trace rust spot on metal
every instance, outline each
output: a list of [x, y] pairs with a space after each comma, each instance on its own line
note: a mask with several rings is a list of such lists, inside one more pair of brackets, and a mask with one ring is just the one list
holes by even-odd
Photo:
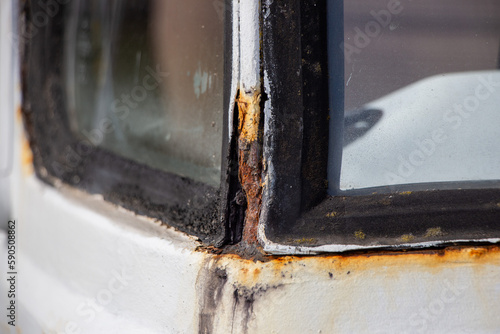
[[303, 238], [299, 239], [292, 239], [291, 242], [297, 244], [313, 244], [317, 242], [317, 239], [315, 238]]
[[253, 142], [257, 140], [259, 135], [260, 111], [260, 94], [258, 91], [244, 92], [240, 91], [240, 95], [238, 99], [239, 123], [239, 136], [240, 140], [244, 140], [247, 142]]
[[28, 140], [23, 135], [21, 145], [21, 160], [22, 170], [24, 175], [27, 176], [32, 174], [34, 170], [33, 167], [33, 155]]
[[401, 240], [404, 242], [409, 242], [413, 240], [414, 240], [415, 237], [411, 234], [405, 234], [401, 236]]
[[239, 179], [247, 200], [247, 205], [242, 240], [249, 244], [258, 245], [257, 231], [261, 205], [262, 189], [262, 153], [260, 95], [258, 90], [245, 91], [241, 90], [237, 101], [239, 117], [238, 132], [238, 151], [239, 173]]
[[357, 272], [369, 270], [379, 270], [387, 266], [399, 270], [410, 263], [412, 267], [417, 267], [424, 271], [440, 271], [449, 268], [466, 264], [483, 265], [498, 264], [500, 260], [500, 246], [479, 246], [477, 247], [449, 247], [445, 249], [437, 250], [404, 251], [390, 252], [365, 253], [346, 255], [296, 256], [272, 257], [266, 262], [248, 260], [232, 254], [217, 256], [219, 263], [232, 266], [238, 280], [241, 284], [255, 284], [254, 279], [266, 277], [280, 279], [282, 272], [293, 273], [299, 268], [307, 267], [315, 270], [337, 273]]
[[339, 214], [338, 212], [330, 212], [328, 213], [327, 213], [326, 217], [331, 218], [337, 217]]
[[350, 272], [370, 270], [380, 270], [380, 268], [388, 266], [398, 268], [406, 266], [410, 263], [412, 267], [418, 267], [423, 270], [430, 271], [440, 271], [450, 267], [460, 266], [464, 264], [485, 265], [498, 265], [500, 261], [500, 246], [455, 246], [442, 249], [436, 249], [405, 251], [385, 251], [363, 252], [347, 254], [330, 254], [311, 256], [268, 256], [262, 261], [257, 261], [232, 254], [213, 255], [213, 259], [225, 268], [232, 268], [241, 284], [254, 284], [257, 277], [280, 278], [282, 273], [292, 273], [299, 268], [307, 267], [322, 271], [333, 272]]
[[366, 235], [362, 230], [359, 230], [354, 233], [355, 238], [360, 239], [365, 239]]
[[476, 249], [470, 249], [468, 250], [468, 254], [473, 258], [478, 259], [487, 254], [487, 250], [486, 249], [478, 248]]
[[440, 236], [444, 234], [441, 228], [439, 227], [435, 227], [433, 228], [428, 228], [426, 231], [426, 235], [425, 233], [424, 237], [433, 237]]
[[23, 121], [22, 120], [22, 110], [20, 104], [16, 109], [16, 120], [19, 122]]

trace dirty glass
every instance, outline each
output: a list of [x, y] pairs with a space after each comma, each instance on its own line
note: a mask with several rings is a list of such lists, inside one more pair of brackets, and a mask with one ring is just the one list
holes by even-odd
[[457, 188], [457, 182], [473, 186], [475, 181], [500, 180], [500, 80], [499, 61], [500, 39], [500, 2], [495, 0], [424, 0], [420, 1], [402, 0], [354, 0], [336, 1], [330, 0], [328, 13], [331, 113], [329, 168], [330, 193], [334, 194], [340, 191], [376, 187], [393, 186], [385, 189], [397, 190], [406, 189], [403, 185], [418, 184], [425, 189]]
[[66, 58], [65, 71], [68, 105], [71, 128], [82, 140], [154, 168], [173, 173], [215, 186], [220, 183], [223, 105], [223, 4], [216, 6], [210, 1], [183, 0], [115, 1], [71, 1], [67, 6], [66, 35]]

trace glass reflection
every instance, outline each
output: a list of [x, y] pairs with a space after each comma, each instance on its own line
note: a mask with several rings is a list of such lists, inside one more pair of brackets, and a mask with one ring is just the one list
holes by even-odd
[[[340, 191], [392, 185], [392, 190], [401, 190], [403, 184], [427, 184], [427, 189], [449, 187], [441, 182], [494, 180], [500, 179], [500, 92], [499, 60], [500, 40], [500, 2], [493, 0], [428, 0], [416, 1], [376, 0], [372, 1], [350, 0], [343, 2], [343, 28], [330, 23], [330, 44], [329, 48], [331, 63], [342, 54], [343, 74], [342, 83], [333, 84], [332, 93], [337, 102], [343, 100], [342, 106], [333, 107], [334, 112], [344, 115], [343, 129], [339, 129], [339, 124], [332, 124], [332, 133], [343, 132], [343, 147], [341, 156], [331, 150], [329, 155], [338, 157], [329, 166], [330, 193], [334, 194]], [[339, 7], [330, 0], [329, 21], [338, 19]], [[333, 41], [334, 32], [342, 35], [341, 40]]]
[[200, 2], [195, 0], [105, 1], [71, 1], [66, 26], [66, 63], [67, 93], [72, 128], [82, 139], [149, 166], [217, 186], [220, 181], [223, 104], [222, 94], [223, 80], [223, 19], [210, 2]]

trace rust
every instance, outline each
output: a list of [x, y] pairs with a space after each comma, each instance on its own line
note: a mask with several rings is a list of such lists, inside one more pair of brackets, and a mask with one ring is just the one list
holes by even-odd
[[16, 109], [16, 119], [18, 122], [22, 122], [22, 109], [20, 104]]
[[362, 230], [359, 230], [354, 233], [355, 237], [355, 238], [360, 239], [365, 239], [366, 235]]
[[411, 234], [405, 234], [401, 236], [401, 240], [404, 242], [410, 242], [416, 238], [410, 233]]
[[426, 231], [426, 235], [425, 233], [424, 237], [433, 237], [445, 235], [440, 227], [435, 227], [433, 228], [428, 228]]
[[257, 90], [245, 91], [241, 90], [237, 101], [239, 117], [238, 130], [238, 149], [239, 179], [247, 201], [247, 206], [244, 223], [242, 241], [252, 245], [258, 245], [257, 232], [258, 224], [260, 213], [262, 193], [262, 139], [260, 101], [260, 92]]
[[436, 273], [453, 267], [474, 265], [480, 267], [486, 265], [498, 265], [500, 258], [500, 246], [478, 246], [474, 247], [450, 247], [439, 250], [402, 251], [394, 252], [380, 252], [376, 253], [341, 255], [335, 254], [315, 256], [294, 256], [268, 257], [267, 261], [255, 261], [232, 254], [215, 255], [214, 260], [225, 268], [232, 268], [240, 285], [252, 286], [265, 277], [277, 283], [285, 273], [288, 278], [289, 274], [298, 273], [299, 268], [307, 268], [327, 273], [346, 274], [355, 272], [377, 270], [381, 268], [393, 268], [396, 272], [407, 266], [431, 273]]
[[34, 170], [33, 163], [33, 155], [28, 139], [24, 136], [22, 137], [21, 148], [21, 162], [23, 174], [26, 176], [28, 176], [32, 174]]
[[[447, 263], [452, 264], [472, 262], [486, 264], [490, 263], [493, 264], [500, 263], [500, 246], [496, 245], [489, 245], [485, 246], [452, 246], [444, 248], [432, 249], [406, 250], [384, 250], [360, 251], [341, 254], [297, 255], [288, 255], [284, 256], [268, 255], [263, 256], [258, 259], [251, 257], [246, 257], [244, 253], [237, 254], [233, 253], [224, 253], [211, 256], [213, 259], [220, 262], [234, 262], [239, 264], [244, 267], [253, 268], [257, 267], [261, 268], [270, 266], [279, 271], [288, 265], [293, 265], [298, 263], [309, 264], [314, 263], [318, 265], [321, 264], [327, 267], [332, 267], [329, 263], [334, 264], [334, 268], [339, 269], [340, 267], [353, 266], [359, 268], [371, 267], [377, 264], [399, 264], [410, 263], [423, 265], [425, 267], [439, 269], [441, 265]], [[204, 248], [198, 248], [197, 250], [213, 254]], [[244, 274], [249, 272], [247, 270], [241, 273]]]
[[[485, 292], [484, 279], [492, 279], [496, 271], [491, 271], [491, 266], [498, 267], [500, 259], [500, 246], [469, 246], [467, 247], [450, 247], [438, 250], [401, 251], [393, 252], [381, 251], [369, 254], [352, 254], [346, 255], [332, 254], [317, 256], [292, 256], [274, 257], [265, 262], [245, 259], [233, 254], [207, 256], [205, 265], [197, 278], [197, 287], [201, 302], [199, 324], [199, 333], [208, 333], [223, 332], [221, 321], [230, 325], [233, 333], [246, 333], [256, 315], [263, 310], [278, 296], [288, 296], [295, 291], [312, 287], [336, 289], [334, 294], [327, 297], [344, 301], [350, 301], [365, 297], [366, 289], [357, 290], [356, 286], [371, 279], [378, 280], [378, 288], [388, 291], [387, 296], [394, 292], [394, 282], [421, 277], [423, 283], [427, 282], [447, 280], [453, 281], [461, 273], [467, 273], [467, 284], [478, 297]], [[486, 306], [490, 300], [485, 298]]]

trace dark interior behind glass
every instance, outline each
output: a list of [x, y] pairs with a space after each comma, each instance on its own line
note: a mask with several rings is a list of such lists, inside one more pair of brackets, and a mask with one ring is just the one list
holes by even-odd
[[84, 140], [154, 168], [170, 172], [215, 186], [220, 184], [223, 104], [223, 21], [210, 2], [162, 0], [138, 1], [92, 1], [72, 1], [69, 5], [66, 23], [66, 57], [65, 72], [70, 122], [73, 132]]

